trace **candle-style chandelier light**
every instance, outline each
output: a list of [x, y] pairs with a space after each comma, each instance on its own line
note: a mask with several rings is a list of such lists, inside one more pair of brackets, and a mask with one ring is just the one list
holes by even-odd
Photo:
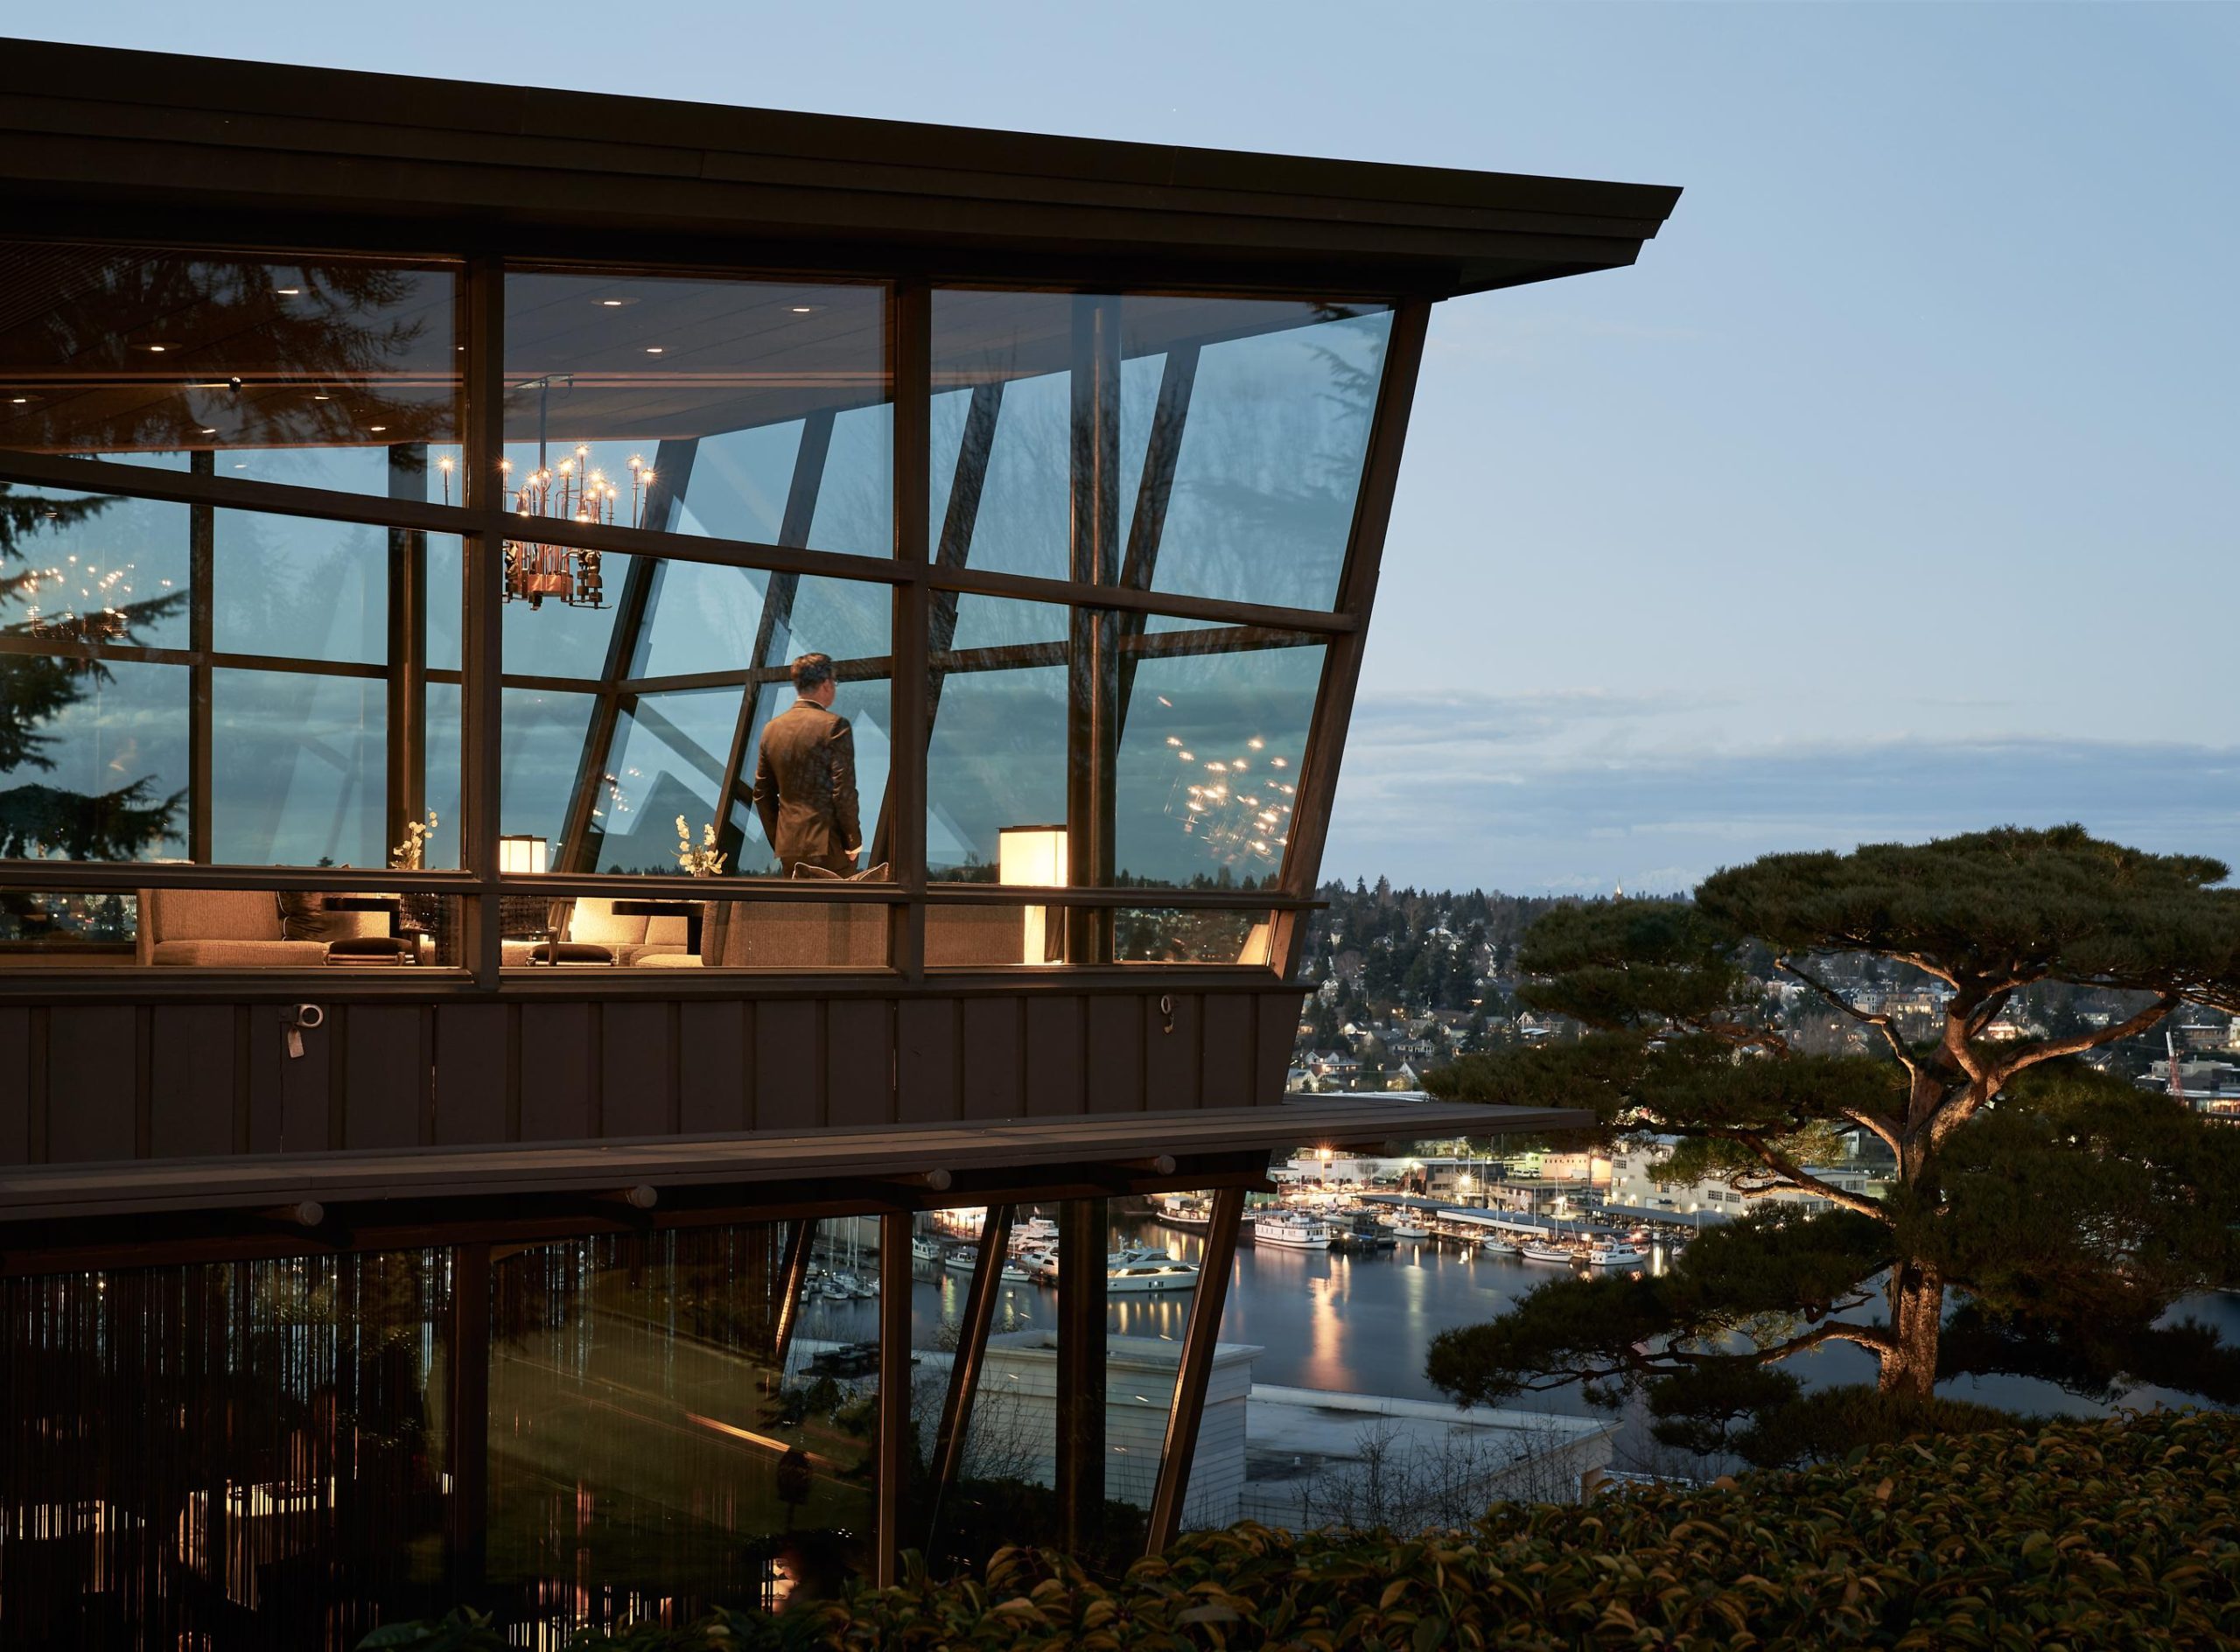
[[[537, 390], [539, 397], [538, 462], [536, 469], [516, 480], [513, 461], [500, 458], [499, 470], [516, 516], [613, 526], [620, 512], [622, 487], [591, 463], [591, 447], [580, 444], [556, 466], [550, 460], [545, 429], [550, 393], [556, 382], [564, 389], [573, 382], [569, 375], [549, 375], [518, 387]], [[503, 600], [525, 600], [534, 611], [550, 598], [570, 607], [604, 609], [606, 605], [600, 551], [523, 537], [503, 545]], [[630, 504], [626, 526], [644, 528], [656, 471], [635, 453], [628, 460]], [[453, 458], [439, 458], [445, 503], [449, 503]]]

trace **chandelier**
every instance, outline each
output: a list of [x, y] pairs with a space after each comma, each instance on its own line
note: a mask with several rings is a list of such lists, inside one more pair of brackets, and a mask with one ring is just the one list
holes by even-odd
[[[622, 487], [590, 463], [590, 448], [580, 444], [555, 467], [541, 443], [539, 466], [516, 484], [512, 460], [501, 458], [499, 467], [514, 513], [519, 517], [612, 525], [617, 522]], [[503, 543], [504, 601], [526, 600], [534, 611], [550, 598], [570, 607], [606, 608], [601, 551], [524, 538]], [[642, 528], [656, 472], [634, 453], [628, 460], [630, 502], [625, 525]], [[447, 504], [453, 460], [447, 456], [438, 460]]]

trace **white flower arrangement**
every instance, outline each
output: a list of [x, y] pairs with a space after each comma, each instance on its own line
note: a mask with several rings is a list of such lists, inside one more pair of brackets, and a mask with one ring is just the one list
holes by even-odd
[[701, 844], [695, 846], [684, 816], [679, 815], [676, 821], [679, 841], [677, 858], [680, 865], [688, 874], [696, 877], [713, 877], [722, 873], [727, 856], [717, 849], [717, 829], [711, 822], [704, 827]]
[[426, 840], [438, 829], [439, 822], [435, 811], [431, 808], [427, 812], [424, 822], [414, 820], [407, 822], [405, 841], [391, 848], [389, 863], [392, 870], [423, 871]]

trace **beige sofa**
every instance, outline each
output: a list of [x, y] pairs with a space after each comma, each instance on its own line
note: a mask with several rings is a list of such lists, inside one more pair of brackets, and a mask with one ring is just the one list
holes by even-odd
[[[182, 965], [211, 968], [317, 968], [327, 964], [327, 944], [324, 942], [284, 940], [278, 896], [270, 890], [164, 890], [139, 891], [136, 961], [142, 965]], [[378, 936], [388, 934], [388, 918], [382, 913], [332, 914], [338, 926], [358, 936]]]

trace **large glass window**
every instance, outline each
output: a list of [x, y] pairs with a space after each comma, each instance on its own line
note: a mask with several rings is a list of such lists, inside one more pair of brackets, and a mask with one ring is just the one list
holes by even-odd
[[[936, 879], [993, 883], [1004, 878], [1009, 844], [1009, 882], [1065, 882], [1062, 842], [1067, 806], [1070, 611], [1063, 606], [970, 595], [936, 594], [935, 641], [947, 626], [953, 646], [929, 652], [928, 710], [932, 725], [928, 756], [928, 871]], [[1027, 866], [1028, 834], [1038, 846], [1054, 830], [1060, 846]]]
[[[455, 866], [458, 696], [455, 679], [458, 543], [444, 536], [0, 483], [0, 858], [177, 859], [268, 864], [388, 866], [410, 822], [436, 808], [438, 824], [422, 846], [422, 867]], [[451, 671], [430, 664], [431, 643], [447, 631]], [[421, 740], [395, 741], [396, 717], [416, 722]]]
[[886, 349], [886, 292], [883, 286], [526, 272], [507, 277], [506, 482], [521, 507], [535, 514], [578, 516], [663, 531], [878, 556], [892, 554], [892, 414]]
[[[791, 1227], [774, 1224], [572, 1241], [522, 1250], [495, 1264], [492, 1309], [488, 1568], [492, 1583], [519, 1589], [524, 1619], [546, 1619], [557, 1636], [579, 1624], [667, 1614], [683, 1620], [710, 1606], [777, 1608], [793, 1596], [834, 1596], [849, 1574], [868, 1570], [873, 1506], [871, 1466], [878, 1360], [854, 1352], [858, 1330], [819, 1315], [803, 1322], [785, 1267]], [[853, 1223], [830, 1222], [818, 1248], [816, 1298], [841, 1295]]]
[[1230, 626], [1192, 626], [1123, 639], [1124, 711], [1115, 768], [1114, 836], [1116, 878], [1124, 884], [1189, 888], [1266, 888], [1279, 878], [1291, 833], [1297, 785], [1320, 686], [1325, 647], [1310, 640]]
[[[1306, 608], [1329, 607], [1336, 600], [1391, 318], [1382, 307], [1275, 301], [960, 291], [934, 295], [929, 549], [944, 562], [990, 571], [1095, 580], [1192, 596]], [[1075, 522], [1106, 523], [1114, 537], [1099, 567], [1083, 552]], [[1108, 426], [1110, 466], [1096, 460]]]
[[[396, 493], [392, 444], [456, 442], [460, 426], [462, 345], [455, 273], [444, 266], [332, 258], [296, 259], [15, 242], [0, 243], [0, 283], [15, 298], [0, 316], [0, 449], [111, 458], [182, 471], [199, 465], [221, 475], [374, 494]], [[416, 483], [425, 480], [421, 449], [409, 456]]]

